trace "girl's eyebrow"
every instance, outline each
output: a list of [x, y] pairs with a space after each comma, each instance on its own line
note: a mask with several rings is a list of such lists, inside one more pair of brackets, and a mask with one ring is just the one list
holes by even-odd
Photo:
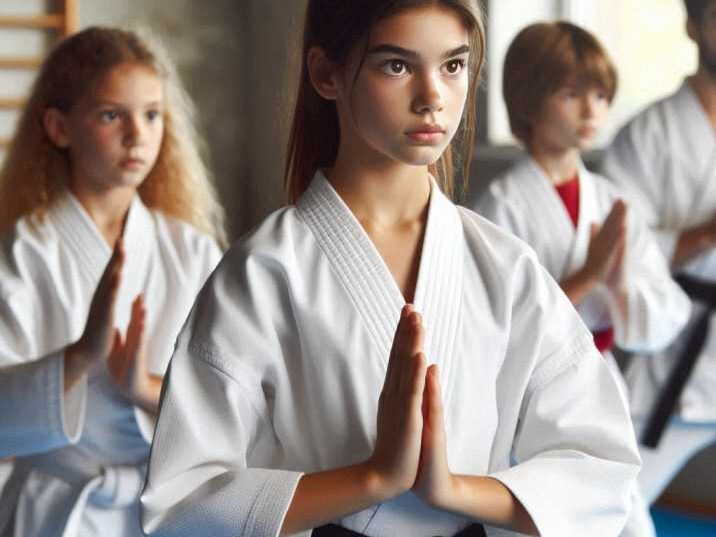
[[[120, 108], [126, 107], [126, 105], [122, 103], [106, 99], [98, 99], [92, 102], [92, 107], [110, 106]], [[162, 101], [151, 101], [153, 102], [144, 103], [143, 106], [148, 107], [154, 107], [162, 105]]]
[[[418, 52], [398, 46], [386, 44], [371, 47], [366, 54], [393, 54], [416, 60], [420, 59], [420, 55]], [[461, 54], [468, 53], [470, 49], [469, 45], [465, 44], [448, 51], [442, 55], [442, 59], [446, 59]]]

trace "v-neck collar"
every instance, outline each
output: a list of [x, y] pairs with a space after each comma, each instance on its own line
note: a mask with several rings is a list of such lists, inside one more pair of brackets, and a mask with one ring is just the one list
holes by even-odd
[[[529, 173], [524, 174], [532, 178], [517, 190], [522, 193], [528, 206], [532, 206], [539, 200], [543, 200], [547, 205], [538, 207], [539, 212], [550, 222], [554, 233], [550, 241], [564, 241], [563, 248], [567, 255], [560, 261], [561, 267], [550, 267], [550, 271], [560, 279], [570, 274], [584, 263], [590, 239], [591, 224], [594, 220], [596, 199], [596, 195], [591, 177], [581, 161], [578, 163], [577, 172], [580, 184], [579, 189], [579, 212], [576, 227], [573, 223], [569, 214], [552, 182], [539, 165], [532, 157], [527, 157], [523, 165], [529, 169]], [[521, 179], [522, 174], [517, 174]]]
[[[50, 217], [62, 239], [75, 256], [85, 278], [94, 285], [99, 280], [112, 254], [112, 250], [95, 223], [72, 192], [67, 189], [57, 198], [50, 211]], [[122, 236], [125, 244], [126, 257], [125, 266], [131, 267], [145, 258], [147, 226], [151, 218], [149, 211], [143, 204], [138, 195], [135, 195], [129, 208]], [[125, 270], [125, 275], [131, 271]]]
[[[690, 128], [694, 135], [699, 139], [715, 139], [714, 146], [716, 146], [716, 130], [712, 124], [696, 92], [691, 86], [687, 80], [684, 80], [681, 87], [677, 92], [675, 96], [678, 104], [677, 109], [681, 110], [682, 108], [687, 110], [691, 109], [691, 113], [684, 114], [684, 118], [690, 118]], [[697, 122], [692, 121], [695, 116], [699, 118]]]
[[[405, 302], [400, 290], [382, 257], [356, 217], [321, 172], [317, 172], [311, 184], [297, 204], [297, 209], [340, 278], [362, 317], [386, 365], [401, 310]], [[462, 224], [456, 208], [440, 191], [437, 185], [432, 181], [426, 228], [424, 236], [414, 300], [415, 307], [422, 314], [426, 328], [425, 350], [430, 362], [446, 363], [452, 357], [458, 326], [462, 290], [464, 243]]]

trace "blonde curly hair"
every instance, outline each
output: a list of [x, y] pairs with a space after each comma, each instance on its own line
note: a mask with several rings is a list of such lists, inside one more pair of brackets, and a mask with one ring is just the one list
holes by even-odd
[[160, 151], [154, 166], [137, 191], [147, 207], [189, 223], [199, 230], [214, 236], [220, 244], [225, 245], [224, 212], [219, 202], [208, 170], [202, 157], [203, 147], [194, 123], [195, 111], [192, 101], [184, 90], [174, 67], [161, 46], [152, 39], [133, 32], [114, 28], [90, 27], [61, 42], [46, 59], [35, 82], [0, 171], [0, 232], [8, 230], [21, 218], [27, 216], [43, 218], [54, 199], [69, 185], [70, 165], [67, 150], [55, 146], [46, 134], [43, 119], [46, 110], [54, 108], [67, 113], [81, 96], [113, 68], [125, 62], [147, 66], [162, 79], [164, 92], [164, 133]]

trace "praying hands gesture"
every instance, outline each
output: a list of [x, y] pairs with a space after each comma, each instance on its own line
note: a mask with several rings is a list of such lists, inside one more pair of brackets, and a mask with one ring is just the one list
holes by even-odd
[[146, 311], [141, 294], [133, 303], [131, 317], [125, 340], [114, 326], [115, 315], [114, 311], [125, 257], [123, 241], [119, 239], [116, 244], [113, 253], [97, 286], [90, 307], [85, 329], [80, 339], [65, 350], [65, 391], [74, 385], [97, 360], [106, 360], [111, 377], [122, 392], [137, 405], [152, 413], [156, 413], [161, 387], [161, 378], [148, 373], [145, 346], [145, 323]]
[[409, 304], [402, 309], [391, 350], [385, 379], [378, 405], [376, 441], [372, 455], [365, 461], [349, 466], [304, 475], [299, 482], [281, 529], [281, 535], [287, 535], [315, 527], [378, 503], [388, 501], [403, 493], [411, 490], [426, 503], [436, 508], [461, 513], [467, 517], [526, 533], [537, 533], [528, 513], [504, 485], [491, 478], [480, 476], [461, 476], [450, 473], [447, 460], [447, 440], [445, 433], [438, 370], [436, 366], [428, 367], [424, 349], [425, 330], [420, 314]]
[[624, 277], [623, 263], [626, 244], [626, 225], [627, 205], [621, 200], [616, 200], [602, 226], [592, 224], [590, 244], [584, 268], [594, 279], [607, 285], [610, 289], [617, 290], [622, 286]]
[[421, 409], [422, 423], [419, 461], [412, 490], [421, 500], [435, 508], [454, 512], [491, 524], [529, 534], [537, 534], [537, 530], [530, 516], [521, 504], [501, 482], [485, 476], [456, 475], [451, 472], [447, 460], [447, 438], [445, 432], [443, 406], [438, 366], [434, 364], [426, 367], [426, 359], [422, 351], [424, 332], [419, 315], [410, 306], [406, 306], [412, 332], [416, 335], [411, 340], [413, 356], [417, 357], [414, 372], [424, 374], [423, 382], [416, 378], [412, 388], [422, 386]]
[[65, 391], [76, 383], [95, 361], [105, 359], [111, 352], [114, 321], [114, 310], [125, 256], [123, 242], [120, 238], [116, 244], [111, 257], [101, 277], [93, 296], [83, 334], [77, 342], [68, 346], [65, 351]]
[[578, 305], [590, 294], [596, 285], [603, 284], [614, 295], [618, 302], [623, 302], [625, 295], [625, 274], [624, 263], [626, 247], [627, 223], [627, 205], [621, 200], [616, 200], [602, 225], [592, 224], [590, 239], [586, 260], [582, 268], [562, 280], [560, 285], [573, 304]]
[[377, 419], [377, 437], [373, 455], [369, 463], [392, 494], [398, 494], [408, 490], [413, 486], [419, 463], [423, 425], [423, 414], [421, 409], [426, 376], [426, 359], [422, 351], [424, 342], [424, 330], [421, 317], [411, 305], [406, 305], [401, 312], [401, 316], [394, 338], [383, 388], [380, 396]]
[[114, 329], [114, 343], [107, 362], [109, 372], [111, 377], [121, 392], [139, 406], [153, 414], [157, 413], [161, 383], [161, 378], [150, 373], [148, 368], [145, 337], [146, 333], [145, 328], [146, 310], [143, 295], [139, 294], [132, 304], [131, 317], [124, 340], [119, 330]]

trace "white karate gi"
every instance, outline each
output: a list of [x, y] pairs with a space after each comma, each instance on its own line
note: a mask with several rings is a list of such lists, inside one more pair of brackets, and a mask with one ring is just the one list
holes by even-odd
[[[586, 262], [590, 240], [591, 225], [603, 223], [616, 200], [620, 198], [619, 192], [606, 179], [587, 170], [582, 164], [579, 168], [579, 214], [576, 229], [556, 189], [535, 160], [527, 156], [500, 177], [492, 181], [478, 203], [476, 211], [528, 243], [536, 252], [539, 259], [555, 280], [561, 281], [581, 268]], [[627, 311], [622, 311], [615, 298], [605, 285], [599, 285], [576, 307], [588, 328], [594, 333], [613, 326], [616, 345], [625, 350], [636, 352], [654, 352], [664, 348], [673, 341], [687, 323], [691, 309], [689, 299], [671, 277], [669, 268], [651, 233], [638, 214], [628, 211], [627, 216], [627, 244], [625, 254], [625, 283], [627, 298]]]
[[[540, 260], [555, 279], [561, 281], [581, 268], [586, 261], [590, 240], [590, 230], [593, 223], [602, 225], [619, 195], [617, 189], [604, 178], [590, 172], [581, 164], [579, 170], [579, 211], [576, 229], [555, 187], [534, 159], [527, 156], [500, 177], [492, 181], [484, 195], [479, 199], [478, 212], [524, 240], [534, 248]], [[648, 227], [643, 223], [638, 212], [631, 210], [627, 214], [627, 238], [624, 262], [627, 303], [626, 312], [619, 307], [617, 300], [605, 285], [598, 286], [576, 307], [587, 325], [594, 333], [613, 326], [616, 344], [624, 350], [636, 352], [655, 352], [663, 349], [678, 335], [689, 320], [690, 300], [671, 277], [668, 265]], [[635, 488], [629, 535], [642, 536], [655, 535], [645, 502]], [[621, 377], [611, 352], [605, 352], [604, 356], [621, 385]], [[628, 389], [623, 387], [624, 394], [627, 398]]]
[[[605, 175], [627, 194], [657, 236], [663, 253], [668, 260], [672, 259], [677, 240], [682, 231], [711, 219], [716, 213], [716, 135], [697, 96], [686, 81], [676, 93], [651, 105], [629, 122], [619, 133], [607, 151], [603, 165]], [[638, 480], [647, 501], [654, 501], [691, 456], [716, 440], [716, 317], [711, 317], [710, 334], [681, 398], [675, 416], [656, 450], [642, 448], [644, 465]], [[626, 374], [631, 392], [631, 403], [638, 429], [642, 428], [685, 342], [681, 336], [668, 350], [653, 356], [635, 358]], [[716, 248], [678, 269], [693, 276], [716, 283]], [[701, 306], [696, 305], [692, 320]]]
[[[277, 536], [301, 473], [336, 468], [364, 460], [372, 454], [376, 433], [376, 414], [393, 336], [404, 300], [386, 265], [357, 220], [320, 172], [296, 205], [279, 210], [230, 250], [203, 290], [178, 341], [169, 370], [142, 503], [144, 530], [156, 536]], [[425, 347], [428, 360], [441, 366], [450, 470], [460, 474], [489, 475], [503, 482], [525, 506], [543, 535], [614, 536], [625, 521], [629, 486], [640, 467], [631, 424], [617, 387], [572, 306], [527, 247], [468, 209], [456, 208], [433, 184], [414, 303], [423, 316], [427, 332]], [[408, 492], [336, 522], [373, 537], [452, 535], [471, 522], [459, 515], [432, 510]], [[488, 528], [490, 535], [511, 533]]]
[[[62, 392], [62, 350], [82, 335], [95, 288], [111, 256], [111, 249], [72, 193], [64, 192], [41, 222], [23, 217], [12, 231], [0, 237], [0, 284], [4, 293], [0, 320], [0, 368], [12, 367], [19, 383], [30, 379], [26, 392], [34, 388], [38, 393], [28, 395], [23, 406], [17, 400], [10, 402], [10, 409], [19, 413], [16, 420], [37, 418], [35, 422], [0, 435], [1, 443], [23, 449], [22, 435], [27, 434], [26, 452], [47, 447], [38, 439], [42, 427], [51, 427], [51, 436], [58, 437], [62, 419], [57, 406], [76, 398], [72, 428], [80, 428], [81, 437], [76, 445], [17, 460], [16, 471], [29, 471], [29, 476], [21, 490], [4, 490], [3, 505], [18, 501], [13, 534], [18, 537], [128, 536], [141, 535], [138, 522], [138, 502], [153, 429], [152, 419], [123, 396], [109, 378], [105, 363], [98, 361], [85, 379], [64, 396]], [[214, 240], [199, 233], [189, 225], [147, 209], [136, 196], [130, 208], [124, 230], [126, 256], [115, 311], [115, 323], [124, 331], [129, 321], [132, 300], [143, 292], [147, 309], [146, 330], [150, 372], [161, 375], [165, 372], [177, 335], [202, 284], [221, 256]], [[7, 403], [4, 391], [0, 397], [4, 409]], [[86, 407], [80, 402], [86, 389]]]

